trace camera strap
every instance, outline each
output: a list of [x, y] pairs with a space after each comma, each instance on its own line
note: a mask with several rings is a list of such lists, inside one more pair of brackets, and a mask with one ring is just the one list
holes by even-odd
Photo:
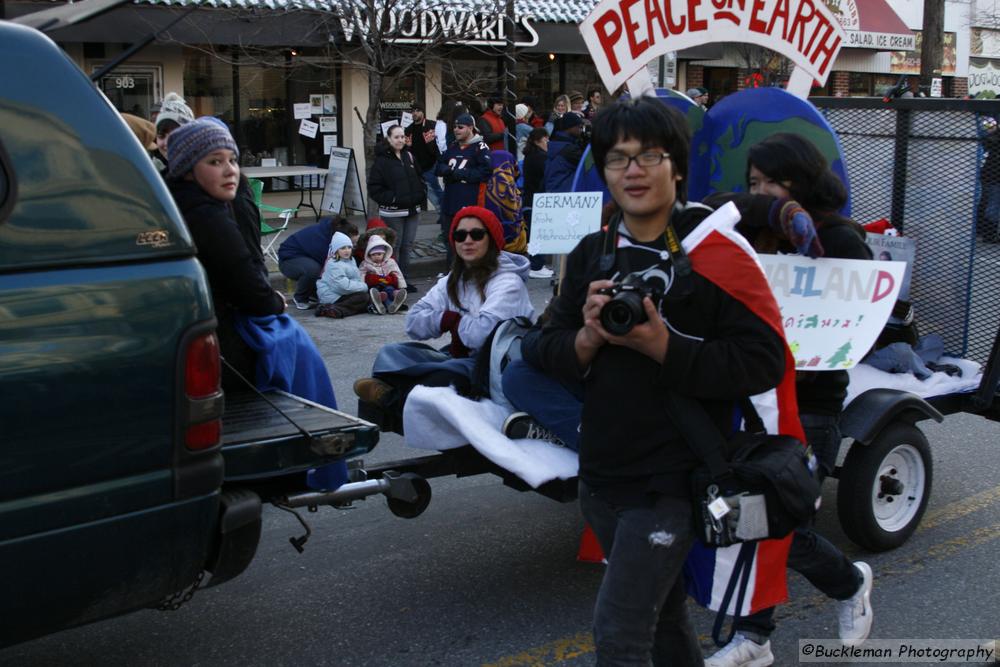
[[[672, 221], [673, 213], [679, 210], [684, 210], [676, 203], [667, 219], [663, 236], [666, 248], [674, 273], [674, 282], [671, 286], [670, 292], [678, 291], [670, 296], [687, 297], [693, 293], [692, 269], [690, 260], [684, 250]], [[612, 217], [607, 226], [599, 266], [600, 270], [609, 278], [614, 267], [620, 234], [619, 229], [623, 217], [621, 211], [617, 211]], [[631, 273], [631, 268], [627, 259], [623, 256], [623, 273]]]

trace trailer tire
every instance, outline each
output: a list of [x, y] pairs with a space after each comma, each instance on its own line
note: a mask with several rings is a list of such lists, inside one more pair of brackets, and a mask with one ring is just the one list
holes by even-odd
[[410, 501], [389, 495], [385, 496], [389, 509], [395, 516], [402, 518], [415, 518], [424, 512], [430, 503], [432, 496], [431, 486], [427, 480], [420, 476], [413, 473], [403, 473], [402, 477], [408, 480], [412, 487], [415, 494], [414, 500]]
[[899, 421], [890, 423], [869, 445], [855, 442], [850, 449], [840, 473], [837, 500], [838, 515], [844, 532], [855, 543], [871, 551], [878, 552], [893, 549], [903, 544], [915, 530], [925, 511], [930, 495], [932, 480], [932, 458], [929, 444], [923, 433], [914, 425]]

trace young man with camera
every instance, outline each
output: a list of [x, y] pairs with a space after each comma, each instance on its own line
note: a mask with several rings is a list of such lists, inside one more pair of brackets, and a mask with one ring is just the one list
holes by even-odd
[[[609, 561], [595, 606], [594, 631], [598, 665], [702, 665], [701, 651], [687, 615], [681, 569], [694, 539], [690, 473], [700, 462], [667, 414], [666, 397], [669, 390], [698, 400], [724, 434], [733, 430], [736, 401], [775, 387], [786, 373], [785, 343], [781, 335], [737, 299], [692, 268], [679, 242], [713, 212], [711, 208], [686, 202], [685, 187], [690, 137], [683, 117], [654, 98], [641, 98], [603, 108], [593, 123], [592, 154], [618, 208], [606, 229], [584, 237], [569, 256], [561, 291], [549, 308], [550, 317], [539, 338], [538, 354], [545, 371], [567, 384], [582, 383], [584, 391], [580, 445], [580, 499], [582, 512], [598, 538]], [[736, 246], [717, 251], [716, 263], [747, 261]], [[602, 320], [621, 333], [611, 334]]]

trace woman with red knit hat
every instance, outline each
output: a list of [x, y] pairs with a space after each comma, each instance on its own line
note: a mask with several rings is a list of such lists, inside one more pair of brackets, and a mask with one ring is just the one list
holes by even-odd
[[405, 331], [415, 342], [433, 339], [449, 334], [451, 340], [447, 350], [438, 350], [423, 343], [393, 343], [381, 349], [373, 366], [373, 377], [359, 379], [353, 387], [362, 400], [387, 408], [401, 409], [409, 390], [417, 384], [432, 386], [455, 386], [459, 393], [468, 390], [476, 353], [499, 322], [519, 316], [533, 318], [534, 312], [525, 282], [528, 276], [529, 262], [525, 257], [503, 251], [504, 239], [502, 226], [492, 211], [476, 206], [468, 206], [458, 211], [452, 221], [449, 238], [455, 255], [451, 268], [407, 314]]

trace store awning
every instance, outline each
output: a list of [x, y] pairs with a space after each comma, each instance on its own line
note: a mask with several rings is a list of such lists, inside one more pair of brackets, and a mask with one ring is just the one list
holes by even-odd
[[885, 0], [827, 0], [827, 4], [839, 20], [847, 34], [847, 39], [843, 46], [847, 48], [860, 48], [881, 51], [910, 51], [916, 49], [915, 38], [913, 33]]

